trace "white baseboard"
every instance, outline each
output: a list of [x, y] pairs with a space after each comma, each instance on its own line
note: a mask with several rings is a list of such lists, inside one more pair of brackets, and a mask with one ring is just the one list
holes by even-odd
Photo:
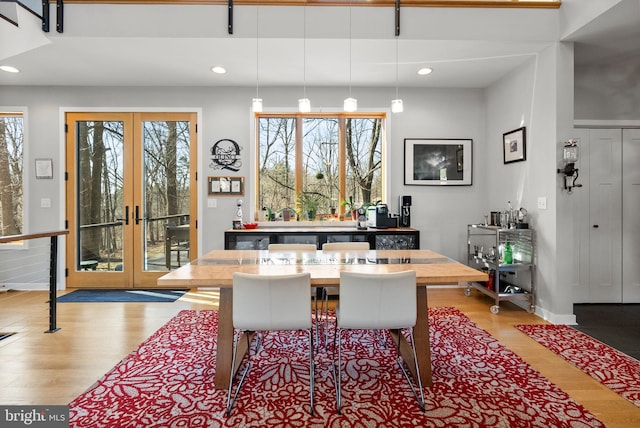
[[[8, 284], [4, 284], [0, 285], [0, 291], [4, 288], [6, 289], [5, 291], [11, 290], [30, 291], [49, 291], [49, 283], [10, 283]], [[61, 289], [59, 284], [58, 289]]]
[[543, 308], [536, 307], [535, 314], [539, 316], [545, 320], [553, 324], [577, 325], [577, 322], [575, 314], [556, 314], [549, 311]]

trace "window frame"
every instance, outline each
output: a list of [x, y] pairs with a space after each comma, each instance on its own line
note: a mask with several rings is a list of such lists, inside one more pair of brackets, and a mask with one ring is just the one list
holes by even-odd
[[[386, 134], [388, 114], [385, 110], [378, 109], [370, 111], [348, 112], [335, 111], [302, 113], [297, 111], [285, 112], [255, 112], [253, 120], [255, 157], [253, 164], [254, 188], [252, 194], [252, 204], [254, 212], [253, 218], [259, 221], [258, 214], [261, 210], [260, 203], [260, 175], [259, 171], [260, 157], [260, 120], [264, 118], [286, 118], [295, 119], [296, 163], [296, 171], [302, 170], [303, 124], [304, 119], [313, 118], [335, 118], [339, 120], [338, 140], [339, 188], [337, 213], [340, 220], [349, 220], [349, 216], [345, 212], [345, 208], [341, 202], [347, 199], [346, 185], [347, 173], [346, 146], [344, 138], [346, 131], [346, 119], [381, 119], [380, 145], [382, 165], [380, 169], [381, 179], [381, 187], [382, 201], [386, 200], [388, 193], [388, 183], [386, 179], [388, 166], [387, 152], [386, 148], [388, 139]], [[303, 179], [300, 174], [296, 174], [295, 182], [296, 194], [300, 193], [303, 188]]]
[[[22, 115], [22, 134], [23, 138], [22, 157], [22, 229], [21, 234], [26, 234], [28, 230], [27, 218], [25, 214], [28, 210], [28, 195], [29, 183], [28, 179], [30, 169], [28, 159], [28, 110], [26, 106], [0, 106], [0, 116], [17, 115]], [[23, 240], [0, 244], [0, 250], [25, 250], [29, 248], [29, 240]]]

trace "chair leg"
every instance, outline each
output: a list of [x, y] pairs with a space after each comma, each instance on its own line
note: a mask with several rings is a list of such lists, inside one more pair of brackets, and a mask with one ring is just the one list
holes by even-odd
[[[336, 331], [334, 335], [334, 343], [333, 350], [334, 348], [333, 360], [332, 364], [334, 381], [336, 396], [336, 409], [338, 414], [341, 414], [342, 399], [341, 392], [341, 332], [342, 330], [336, 327]], [[336, 339], [338, 342], [337, 347], [338, 359], [337, 364], [335, 360]]]
[[329, 297], [327, 292], [324, 287], [322, 290], [322, 306], [321, 304], [323, 323], [323, 330], [324, 348], [327, 349], [328, 340], [329, 322], [328, 315]]
[[409, 374], [403, 365], [402, 358], [400, 352], [400, 339], [401, 331], [398, 331], [398, 336], [397, 349], [398, 355], [397, 362], [405, 377], [423, 413], [425, 411], [424, 396], [420, 373], [418, 362], [415, 349], [415, 342], [413, 333], [413, 329], [409, 326], [409, 336], [411, 341], [410, 345], [412, 350], [418, 384], [419, 394], [420, 392], [420, 398], [412, 382]]
[[247, 338], [247, 347], [248, 359], [247, 366], [242, 374], [241, 378], [236, 389], [236, 391], [232, 398], [232, 391], [233, 381], [234, 377], [233, 372], [235, 365], [237, 353], [237, 347], [240, 336], [243, 333], [239, 331], [234, 336], [234, 343], [232, 357], [231, 369], [231, 373], [228, 392], [227, 403], [226, 416], [228, 417], [230, 413], [238, 395], [251, 366], [250, 344], [249, 339], [249, 335], [245, 333], [245, 337]]
[[320, 316], [322, 319], [322, 340], [324, 345], [324, 349], [327, 349], [327, 335], [328, 337], [327, 331], [329, 331], [329, 297], [325, 288], [322, 288], [322, 301], [320, 305]]
[[311, 416], [314, 416], [315, 412], [314, 394], [315, 382], [315, 370], [314, 349], [313, 332], [311, 328], [309, 331], [309, 346], [310, 352], [309, 350], [310, 356], [309, 354], [310, 362], [310, 412]]

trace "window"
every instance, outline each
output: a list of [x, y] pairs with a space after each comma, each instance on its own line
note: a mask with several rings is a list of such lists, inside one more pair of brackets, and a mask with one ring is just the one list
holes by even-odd
[[0, 112], [0, 235], [6, 236], [10, 235], [21, 234], [23, 230], [23, 161], [24, 139], [24, 121], [22, 112]]
[[[340, 218], [343, 214], [349, 219], [350, 213], [346, 213], [342, 201], [352, 199], [357, 207], [383, 200], [383, 158], [384, 113], [344, 114], [269, 114], [257, 114], [257, 142], [258, 146], [257, 167], [258, 190], [256, 204], [257, 212], [271, 213], [273, 219], [295, 218], [305, 220]], [[264, 214], [259, 219], [264, 220]]]

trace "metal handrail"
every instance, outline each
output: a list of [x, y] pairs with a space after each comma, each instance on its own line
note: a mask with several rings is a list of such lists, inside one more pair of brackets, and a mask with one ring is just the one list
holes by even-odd
[[57, 263], [58, 241], [58, 237], [62, 235], [66, 235], [70, 232], [67, 230], [62, 230], [58, 231], [44, 232], [39, 233], [12, 235], [0, 237], [0, 243], [5, 243], [50, 237], [51, 241], [50, 246], [50, 263], [49, 300], [49, 329], [44, 333], [52, 333], [59, 330], [56, 325], [57, 311], [57, 292], [56, 288], [57, 280]]

